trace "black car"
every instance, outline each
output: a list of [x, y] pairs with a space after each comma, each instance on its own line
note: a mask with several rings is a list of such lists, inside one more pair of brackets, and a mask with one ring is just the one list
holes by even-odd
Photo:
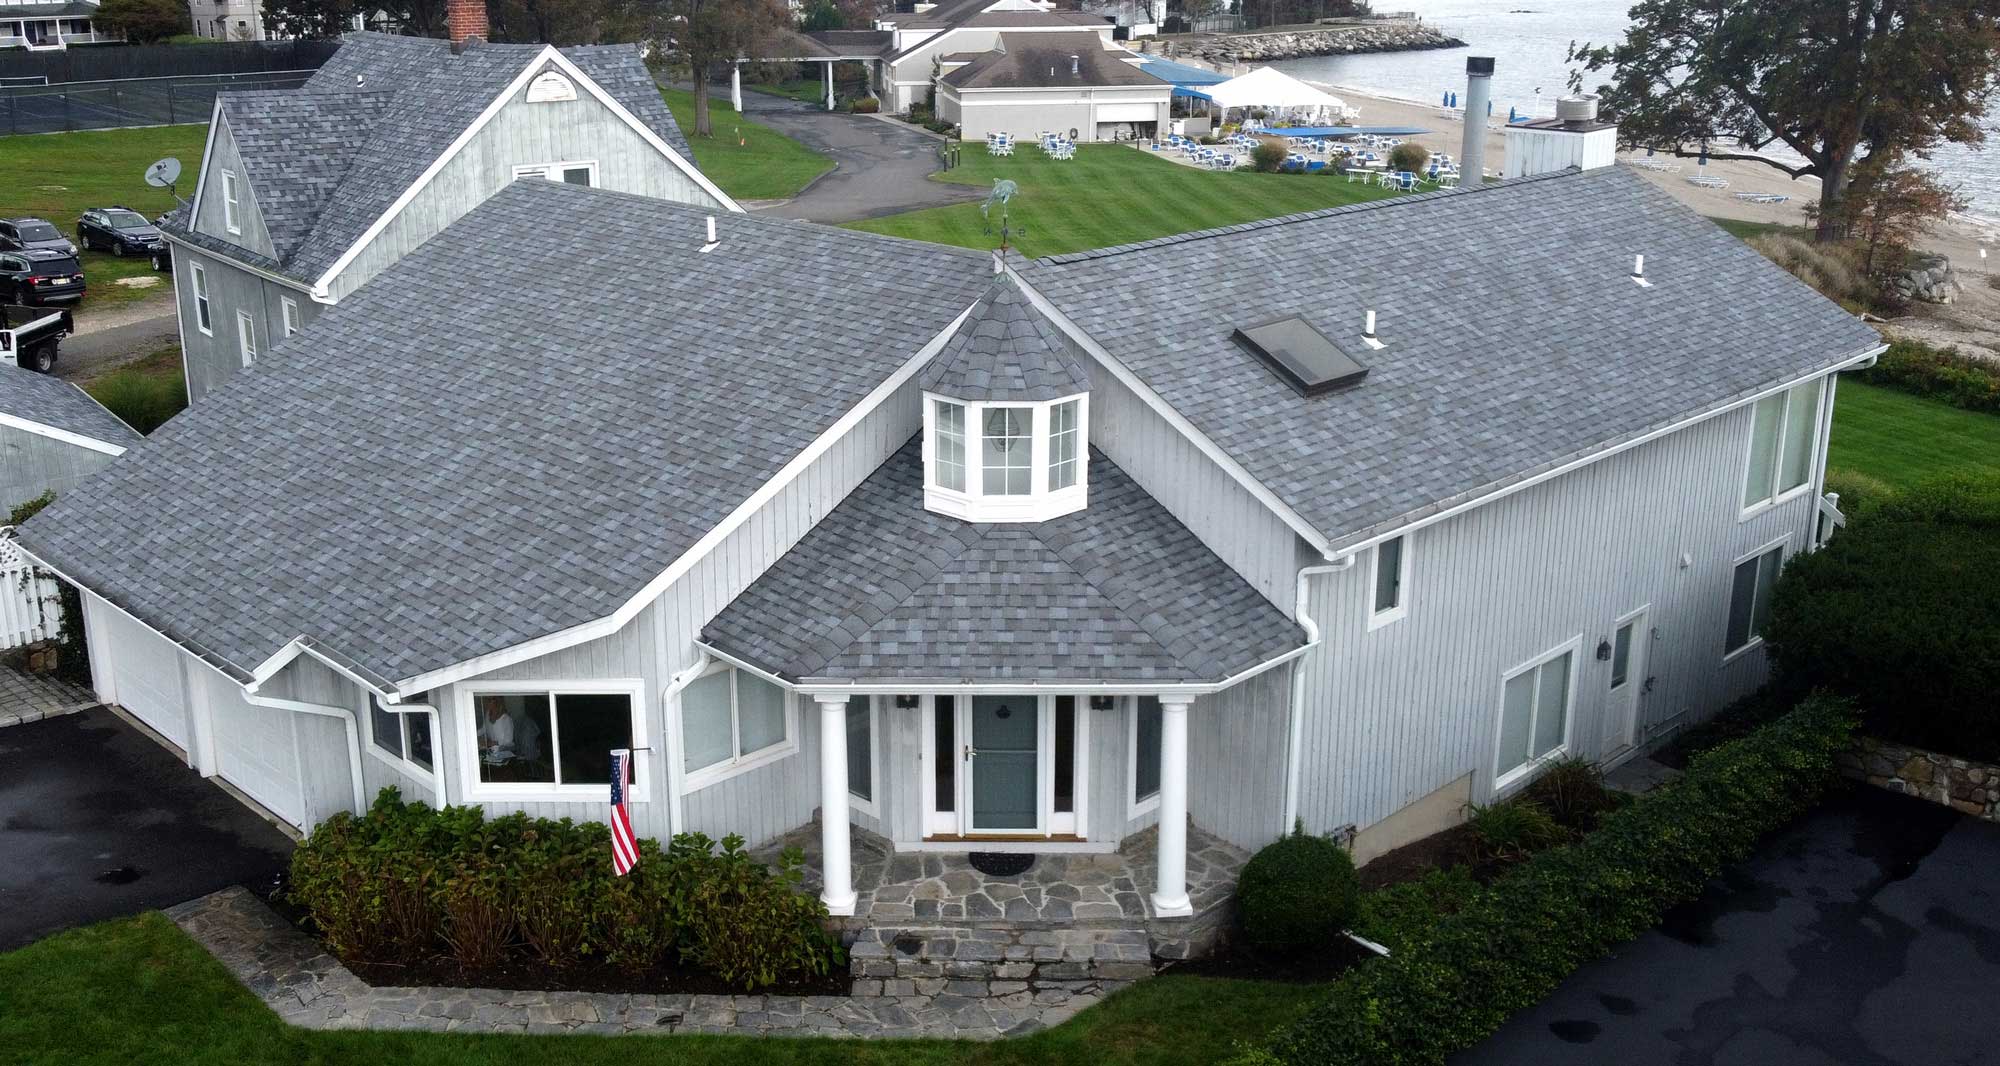
[[81, 265], [74, 255], [51, 250], [32, 250], [0, 251], [0, 302], [30, 305], [82, 299], [86, 288]]
[[41, 249], [52, 250], [71, 256], [78, 254], [78, 247], [65, 237], [53, 224], [38, 218], [24, 217], [0, 220], [0, 249], [9, 251]]
[[109, 251], [116, 256], [150, 255], [163, 249], [164, 241], [159, 229], [138, 212], [119, 206], [87, 210], [79, 217], [76, 228], [79, 241], [85, 249]]

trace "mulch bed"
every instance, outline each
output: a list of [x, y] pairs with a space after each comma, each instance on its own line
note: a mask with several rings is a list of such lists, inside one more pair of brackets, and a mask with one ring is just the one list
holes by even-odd
[[[438, 955], [407, 964], [368, 962], [342, 958], [342, 963], [366, 984], [375, 987], [432, 987], [494, 989], [510, 991], [567, 991], [626, 994], [740, 995], [752, 991], [724, 982], [709, 972], [671, 964], [641, 976], [603, 964], [583, 964], [564, 970], [554, 970], [530, 958], [516, 958], [485, 969], [467, 969], [450, 956]], [[837, 966], [827, 977], [815, 981], [783, 983], [754, 990], [756, 994], [787, 996], [848, 996], [853, 979], [845, 966]], [[266, 901], [274, 911], [303, 933], [318, 938], [305, 910], [290, 902], [281, 889], [267, 884], [242, 886]]]
[[[1470, 825], [1462, 824], [1405, 845], [1376, 857], [1358, 870], [1360, 888], [1366, 892], [1418, 879], [1434, 869], [1448, 869], [1467, 864], [1476, 851], [1477, 838]], [[1483, 882], [1494, 872], [1475, 867], [1474, 876]]]

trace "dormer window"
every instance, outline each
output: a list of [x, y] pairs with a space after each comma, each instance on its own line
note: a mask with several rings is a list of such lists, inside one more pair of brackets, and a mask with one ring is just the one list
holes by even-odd
[[926, 393], [926, 506], [938, 512], [978, 522], [1042, 521], [1079, 510], [1085, 505], [1087, 490], [1086, 437], [1088, 396], [1079, 395], [1046, 402], [967, 401]]

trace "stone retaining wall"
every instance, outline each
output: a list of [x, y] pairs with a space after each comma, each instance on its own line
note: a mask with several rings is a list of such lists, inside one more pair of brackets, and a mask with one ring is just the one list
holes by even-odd
[[1426, 25], [1412, 23], [1345, 29], [1229, 35], [1203, 38], [1185, 44], [1179, 52], [1213, 63], [1258, 62], [1318, 56], [1392, 52], [1465, 47], [1467, 43]]
[[1838, 765], [1843, 775], [1883, 789], [1924, 799], [1985, 820], [2000, 822], [2000, 767], [1945, 755], [1869, 737], [1861, 737], [1854, 748], [1838, 757]]

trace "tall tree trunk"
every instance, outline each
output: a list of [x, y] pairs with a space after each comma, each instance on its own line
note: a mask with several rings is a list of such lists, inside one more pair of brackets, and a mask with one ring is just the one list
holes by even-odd
[[1848, 177], [1855, 146], [1852, 141], [1839, 146], [1829, 144], [1826, 148], [1826, 164], [1821, 175], [1822, 184], [1815, 233], [1815, 242], [1822, 243], [1843, 240], [1848, 234], [1842, 203], [1847, 191]]
[[691, 63], [694, 85], [695, 125], [694, 135], [705, 137], [713, 137], [709, 101], [709, 86], [707, 76], [707, 64]]

